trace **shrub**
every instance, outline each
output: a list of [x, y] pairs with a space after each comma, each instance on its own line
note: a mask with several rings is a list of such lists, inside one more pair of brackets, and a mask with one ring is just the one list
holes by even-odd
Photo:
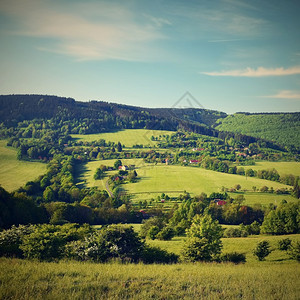
[[248, 236], [248, 235], [247, 231], [243, 230], [239, 228], [235, 228], [229, 227], [231, 228], [227, 228], [224, 232], [224, 236], [225, 238], [238, 237], [244, 237]]
[[300, 261], [300, 242], [298, 241], [294, 242], [296, 243], [292, 243], [288, 250], [288, 255], [291, 256], [289, 257], [298, 261]]
[[150, 239], [154, 240], [157, 236], [157, 234], [158, 234], [160, 230], [158, 226], [155, 225], [155, 226], [150, 227], [149, 231], [148, 229], [148, 235]]
[[67, 258], [69, 258], [81, 261], [86, 261], [91, 260], [97, 262], [104, 262], [110, 257], [109, 250], [106, 246], [103, 240], [101, 241], [98, 233], [95, 233], [84, 239], [85, 240], [74, 241], [66, 245], [65, 254]]
[[178, 255], [168, 252], [157, 247], [151, 247], [147, 245], [146, 244], [141, 254], [141, 261], [146, 264], [159, 263], [165, 264], [176, 263], [178, 262]]
[[287, 238], [283, 239], [278, 241], [278, 249], [283, 251], [287, 251], [290, 247], [291, 245], [291, 241], [292, 243], [291, 239]]
[[17, 227], [13, 225], [11, 228], [0, 232], [0, 256], [13, 257], [23, 258], [23, 252], [20, 248], [20, 246], [25, 235], [27, 235], [33, 232], [33, 230], [34, 226], [28, 226], [20, 225]]
[[231, 253], [225, 253], [221, 255], [220, 260], [223, 262], [231, 262], [237, 264], [241, 263], [245, 263], [246, 261], [246, 255], [243, 253], [233, 252], [229, 252]]
[[173, 229], [170, 227], [164, 227], [157, 235], [156, 237], [160, 240], [170, 240], [174, 237], [175, 233]]
[[256, 247], [253, 251], [253, 254], [257, 257], [259, 261], [263, 261], [272, 251], [270, 249], [270, 245], [268, 241], [261, 241], [263, 242], [259, 242]]

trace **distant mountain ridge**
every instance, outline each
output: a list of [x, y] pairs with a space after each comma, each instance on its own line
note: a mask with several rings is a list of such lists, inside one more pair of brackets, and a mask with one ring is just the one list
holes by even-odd
[[[121, 104], [92, 100], [88, 102], [79, 102], [72, 98], [43, 95], [0, 95], [0, 122], [2, 122], [7, 126], [13, 126], [19, 122], [26, 120], [41, 119], [54, 119], [58, 122], [62, 121], [73, 120], [72, 124], [76, 123], [80, 124], [72, 131], [85, 134], [102, 132], [111, 130], [144, 128], [148, 129], [175, 130], [182, 129], [199, 133], [205, 135], [219, 137], [223, 139], [233, 137], [248, 144], [254, 142], [258, 139], [270, 140], [274, 145], [272, 147], [276, 144], [284, 146], [300, 148], [300, 140], [292, 142], [298, 136], [300, 125], [300, 113], [262, 114], [239, 113], [232, 115], [217, 111], [198, 108], [146, 108]], [[283, 126], [288, 119], [290, 124], [296, 122], [292, 127], [293, 132], [289, 132], [288, 128], [284, 130], [282, 135], [279, 128]], [[249, 119], [261, 119], [258, 125], [249, 126]], [[274, 127], [274, 122], [278, 125]], [[273, 124], [271, 127], [267, 124]], [[260, 126], [260, 130], [256, 129]], [[261, 120], [268, 120], [264, 122]]]

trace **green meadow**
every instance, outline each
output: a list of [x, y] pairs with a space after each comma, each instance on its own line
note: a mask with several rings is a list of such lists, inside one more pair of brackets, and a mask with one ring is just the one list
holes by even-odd
[[261, 161], [257, 161], [254, 166], [246, 166], [243, 168], [248, 169], [250, 168], [257, 171], [260, 170], [266, 170], [275, 168], [278, 172], [281, 175], [288, 174], [292, 174], [298, 176], [300, 176], [300, 162], [277, 162]]
[[110, 132], [97, 134], [92, 134], [84, 135], [74, 134], [70, 136], [75, 139], [90, 142], [99, 140], [103, 139], [107, 142], [112, 142], [117, 143], [119, 142], [129, 148], [137, 144], [148, 145], [154, 147], [157, 142], [151, 140], [151, 136], [158, 137], [161, 135], [169, 135], [173, 133], [172, 131], [143, 129], [129, 129], [125, 130], [122, 130], [114, 132]]
[[[231, 193], [231, 197], [235, 197], [239, 194], [243, 194], [246, 200], [245, 204], [253, 205], [259, 203], [266, 206], [270, 203], [279, 203], [284, 199], [288, 201], [296, 200], [290, 195], [280, 195], [268, 193], [253, 192], [252, 187], [255, 186], [258, 190], [263, 186], [273, 187], [274, 190], [281, 188], [289, 188], [291, 187], [280, 183], [256, 178], [217, 172], [197, 167], [187, 167], [174, 165], [156, 164], [158, 165], [144, 163], [142, 159], [129, 159], [127, 160], [122, 160], [123, 164], [127, 165], [131, 164], [136, 165], [139, 178], [136, 183], [128, 183], [121, 185], [124, 190], [132, 195], [132, 199], [133, 203], [154, 198], [164, 192], [171, 197], [176, 197], [185, 190], [195, 196], [203, 192], [207, 194], [214, 192], [222, 192], [222, 187], [231, 188], [238, 184], [242, 187], [240, 193]], [[113, 166], [115, 160], [105, 160], [101, 161], [95, 161], [89, 162], [82, 167], [84, 169], [78, 182], [85, 182], [88, 187], [98, 186], [101, 189], [105, 189], [105, 183], [109, 177], [99, 180], [94, 180], [93, 176], [97, 168], [102, 164], [109, 166]], [[108, 171], [107, 176], [115, 173], [117, 171]], [[171, 205], [171, 203], [165, 203], [166, 206]]]
[[[300, 274], [299, 263], [290, 260], [284, 252], [277, 250], [273, 251], [263, 262], [257, 262], [251, 253], [257, 242], [264, 240], [270, 241], [272, 248], [276, 249], [278, 240], [287, 236], [276, 237], [270, 236], [256, 236], [249, 238], [241, 238], [223, 239], [224, 251], [237, 251], [246, 253], [247, 259], [246, 264], [236, 265], [229, 263], [181, 263], [170, 265], [121, 264], [116, 262], [103, 264], [84, 262], [61, 261], [57, 262], [43, 262], [0, 258], [0, 299], [76, 299], [192, 299], [284, 299], [288, 300], [299, 299], [300, 291]], [[176, 238], [171, 241], [155, 241], [147, 242], [167, 250], [179, 253], [182, 247], [183, 238]], [[300, 235], [288, 236], [294, 240], [300, 240]]]
[[38, 176], [44, 174], [46, 170], [47, 165], [45, 163], [21, 161], [17, 160], [17, 154], [16, 149], [6, 146], [6, 140], [0, 140], [0, 185], [8, 191], [10, 192], [26, 184], [28, 181], [36, 179]]

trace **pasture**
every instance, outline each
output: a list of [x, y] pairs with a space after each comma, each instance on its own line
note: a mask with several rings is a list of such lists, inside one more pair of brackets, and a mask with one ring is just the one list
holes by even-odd
[[17, 151], [13, 148], [6, 146], [6, 140], [0, 140], [0, 185], [5, 189], [10, 192], [26, 184], [28, 181], [36, 179], [38, 176], [44, 174], [46, 170], [47, 165], [45, 163], [21, 161], [17, 160]]
[[170, 131], [141, 129], [128, 129], [126, 130], [120, 130], [115, 132], [111, 132], [96, 134], [92, 134], [84, 135], [74, 134], [70, 136], [75, 139], [90, 142], [99, 140], [103, 139], [107, 142], [112, 142], [117, 143], [119, 142], [127, 147], [131, 148], [132, 146], [137, 144], [141, 145], [148, 145], [151, 147], [155, 147], [157, 143], [156, 141], [152, 141], [151, 136], [158, 137], [161, 135], [169, 135], [175, 132]]
[[[171, 197], [176, 197], [185, 190], [195, 196], [203, 192], [209, 195], [213, 192], [222, 192], [222, 187], [231, 188], [238, 184], [242, 187], [240, 193], [229, 193], [233, 198], [242, 193], [246, 199], [245, 204], [253, 205], [256, 204], [268, 205], [270, 203], [279, 203], [284, 199], [288, 201], [296, 200], [290, 195], [280, 195], [268, 193], [253, 192], [252, 187], [255, 186], [258, 190], [263, 186], [273, 187], [274, 190], [281, 188], [291, 188], [280, 183], [256, 178], [217, 172], [197, 167], [189, 167], [174, 165], [157, 164], [157, 165], [145, 163], [142, 159], [127, 160], [122, 160], [123, 164], [133, 164], [137, 166], [138, 180], [136, 183], [128, 183], [121, 185], [124, 190], [132, 195], [132, 199], [133, 203], [146, 200], [148, 201], [164, 192]], [[107, 176], [101, 180], [94, 180], [93, 176], [97, 168], [102, 164], [109, 166], [113, 166], [115, 160], [104, 160], [102, 161], [95, 161], [89, 162], [83, 166], [84, 169], [80, 178], [79, 182], [85, 182], [88, 187], [98, 186], [101, 189], [105, 189], [105, 183], [108, 178]], [[117, 171], [109, 171], [106, 175], [112, 175]], [[172, 203], [165, 203], [166, 207], [172, 205]]]
[[257, 161], [254, 166], [244, 166], [245, 170], [250, 168], [257, 171], [260, 170], [266, 170], [275, 168], [278, 172], [281, 175], [288, 174], [292, 174], [296, 176], [300, 176], [300, 162], [277, 162], [261, 161]]
[[54, 263], [0, 258], [0, 299], [46, 299], [144, 299], [282, 299], [290, 300], [299, 299], [300, 287], [299, 264], [290, 260], [272, 260], [267, 257], [267, 261], [248, 263], [241, 265], [235, 265], [227, 263], [182, 263], [170, 265], [162, 265], [124, 264], [114, 263], [100, 264], [85, 262], [62, 262]]

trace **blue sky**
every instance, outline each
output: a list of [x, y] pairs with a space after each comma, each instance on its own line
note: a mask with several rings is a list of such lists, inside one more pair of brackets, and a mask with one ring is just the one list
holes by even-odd
[[[173, 107], [200, 106], [232, 113], [239, 111], [260, 112], [285, 111], [300, 111], [300, 2], [295, 0], [254, 0], [250, 1], [238, 0], [207, 1], [151, 0], [104, 1], [48, 0], [0, 0], [0, 94], [45, 94], [72, 97], [79, 101], [100, 100], [149, 107]], [[198, 101], [179, 100], [186, 91], [190, 92]]]

